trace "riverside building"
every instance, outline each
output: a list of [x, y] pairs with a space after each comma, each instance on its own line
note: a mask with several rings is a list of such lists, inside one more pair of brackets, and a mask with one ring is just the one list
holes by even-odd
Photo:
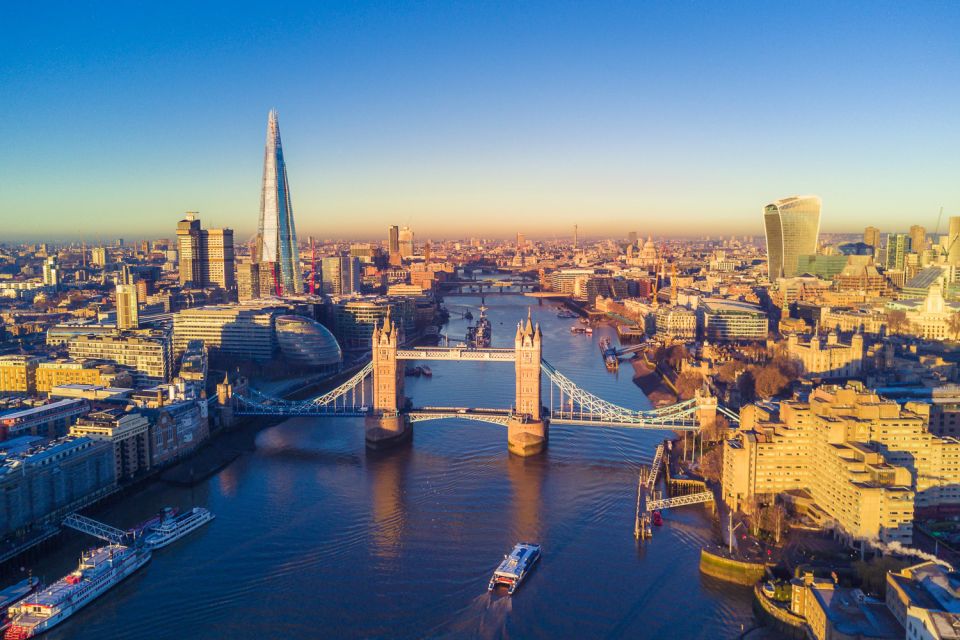
[[930, 405], [909, 401], [903, 407], [853, 383], [845, 387], [821, 386], [806, 398], [798, 397], [778, 403], [743, 407], [739, 433], [724, 444], [723, 498], [731, 508], [749, 511], [754, 501], [785, 492], [808, 508], [809, 515], [823, 526], [832, 529], [849, 542], [911, 542], [914, 510], [945, 505], [960, 505], [960, 440], [935, 436], [928, 430]]

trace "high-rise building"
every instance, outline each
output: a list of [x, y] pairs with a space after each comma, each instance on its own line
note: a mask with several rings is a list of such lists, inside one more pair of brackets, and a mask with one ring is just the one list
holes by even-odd
[[399, 227], [395, 225], [389, 226], [388, 247], [388, 253], [392, 256], [399, 253], [400, 249], [399, 246]]
[[949, 220], [949, 231], [947, 241], [948, 264], [956, 266], [960, 266], [960, 217], [951, 217]]
[[244, 262], [237, 265], [237, 279], [238, 299], [242, 301], [261, 298], [259, 265], [255, 263]]
[[102, 247], [98, 247], [91, 249], [91, 261], [93, 265], [102, 267], [106, 265], [108, 260], [108, 253], [106, 248]]
[[578, 246], [578, 225], [575, 224], [573, 227], [573, 247], [576, 249]]
[[324, 257], [321, 264], [322, 293], [333, 295], [340, 295], [360, 292], [361, 287], [362, 269], [359, 258], [342, 256]]
[[402, 258], [412, 257], [415, 253], [414, 248], [414, 233], [408, 226], [404, 226], [399, 232], [398, 239], [398, 243], [399, 253]]
[[121, 330], [139, 329], [138, 304], [137, 288], [135, 284], [118, 284], [116, 287], [116, 308], [117, 328]]
[[926, 231], [924, 227], [920, 225], [914, 225], [910, 227], [909, 233], [911, 241], [911, 251], [918, 254], [923, 252], [926, 247]]
[[518, 232], [516, 238], [516, 247], [518, 251], [525, 249], [525, 238], [523, 232]]
[[202, 229], [200, 221], [194, 212], [188, 212], [185, 218], [177, 224], [177, 237], [179, 257], [179, 273], [181, 285], [200, 287], [220, 287], [229, 291], [235, 287], [233, 233], [232, 229]]
[[796, 196], [781, 199], [764, 207], [764, 218], [768, 259], [768, 272], [771, 282], [782, 277], [793, 277], [797, 275], [797, 260], [799, 255], [814, 254], [817, 248], [820, 222], [821, 200], [816, 196]]
[[50, 256], [43, 262], [43, 283], [47, 286], [58, 287], [60, 283], [60, 272], [57, 257], [55, 256]]
[[272, 275], [275, 291], [280, 294], [300, 294], [304, 291], [290, 191], [276, 111], [269, 111], [258, 230], [255, 259], [260, 266], [261, 277], [264, 273]]
[[887, 234], [885, 250], [884, 266], [888, 270], [902, 270], [904, 266], [904, 256], [911, 251], [911, 236], [903, 233]]
[[867, 226], [864, 231], [864, 243], [876, 249], [881, 246], [881, 234], [880, 229], [872, 226]]
[[628, 234], [628, 241], [630, 246], [636, 246], [638, 239], [638, 235], [636, 231], [629, 231]]

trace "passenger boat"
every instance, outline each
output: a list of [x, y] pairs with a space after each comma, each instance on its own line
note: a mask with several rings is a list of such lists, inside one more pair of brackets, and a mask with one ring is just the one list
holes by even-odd
[[420, 368], [423, 376], [428, 377], [432, 377], [432, 371], [429, 366], [425, 365], [421, 365]]
[[9, 614], [9, 609], [36, 591], [41, 584], [38, 578], [31, 576], [14, 585], [0, 591], [0, 632], [6, 629], [11, 625], [11, 620]]
[[189, 511], [177, 516], [170, 515], [164, 517], [159, 525], [152, 529], [145, 539], [145, 545], [152, 550], [160, 549], [170, 544], [206, 524], [215, 517], [209, 510], [201, 507], [195, 507]]
[[143, 547], [132, 547], [116, 544], [111, 544], [85, 553], [81, 557], [78, 569], [49, 586], [23, 599], [9, 610], [11, 621], [4, 634], [4, 640], [20, 640], [36, 636], [49, 630], [59, 624], [146, 564], [152, 558], [150, 549]]
[[516, 544], [510, 554], [506, 556], [494, 572], [488, 585], [488, 591], [492, 591], [499, 585], [507, 585], [508, 593], [512, 595], [540, 557], [541, 553], [541, 545], [521, 542]]

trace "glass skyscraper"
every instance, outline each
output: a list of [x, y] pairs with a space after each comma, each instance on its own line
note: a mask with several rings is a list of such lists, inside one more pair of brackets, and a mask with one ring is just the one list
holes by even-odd
[[[276, 111], [269, 112], [266, 141], [259, 221], [256, 250], [256, 261], [259, 265], [262, 280], [273, 281], [273, 292], [279, 295], [290, 294], [300, 294], [304, 291], [289, 187]], [[261, 291], [261, 295], [266, 295], [267, 291]]]
[[782, 199], [767, 205], [764, 210], [764, 218], [768, 259], [768, 267], [769, 279], [773, 282], [780, 277], [792, 277], [797, 275], [798, 256], [816, 253], [820, 222], [821, 200], [816, 196], [796, 196]]

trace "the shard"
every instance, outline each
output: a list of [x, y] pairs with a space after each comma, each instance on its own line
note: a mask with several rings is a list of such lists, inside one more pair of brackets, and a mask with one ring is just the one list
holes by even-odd
[[304, 291], [289, 187], [276, 111], [269, 112], [264, 160], [264, 164], [256, 254], [256, 261], [260, 266], [261, 282], [271, 288], [277, 295], [300, 294]]

